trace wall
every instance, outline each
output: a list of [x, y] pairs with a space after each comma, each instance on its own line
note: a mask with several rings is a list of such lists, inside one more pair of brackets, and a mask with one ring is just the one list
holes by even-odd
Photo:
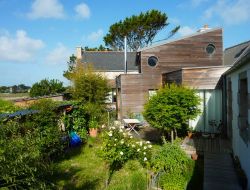
[[[232, 88], [232, 112], [230, 116], [232, 116], [232, 121], [231, 119], [232, 125], [232, 147], [235, 155], [239, 157], [242, 167], [245, 171], [247, 175], [248, 179], [248, 184], [250, 180], [250, 164], [249, 160], [250, 156], [249, 139], [247, 143], [245, 143], [240, 135], [240, 131], [238, 125], [239, 108], [238, 103], [238, 86], [239, 74], [245, 71], [247, 71], [248, 92], [248, 99], [250, 96], [250, 62], [249, 60], [246, 64], [235, 71], [227, 75], [227, 81], [231, 80]], [[248, 124], [250, 121], [250, 112], [249, 99], [247, 100], [249, 101], [245, 103], [248, 104]], [[250, 130], [248, 126], [248, 130], [245, 132], [248, 133], [249, 138], [250, 136]]]

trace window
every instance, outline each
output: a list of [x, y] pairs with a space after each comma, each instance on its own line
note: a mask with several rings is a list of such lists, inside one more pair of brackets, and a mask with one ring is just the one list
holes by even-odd
[[249, 142], [248, 141], [248, 103], [248, 91], [247, 86], [248, 88], [247, 73], [245, 72], [243, 72], [239, 74], [238, 90], [238, 102], [239, 110], [238, 123], [240, 135], [245, 143]]
[[156, 66], [158, 62], [158, 58], [154, 56], [150, 56], [148, 59], [148, 65], [152, 67]]
[[157, 91], [157, 89], [149, 89], [148, 92], [149, 100], [152, 96], [156, 95]]
[[212, 44], [208, 44], [206, 48], [206, 51], [208, 55], [211, 55], [215, 53], [215, 49], [216, 49], [214, 45]]

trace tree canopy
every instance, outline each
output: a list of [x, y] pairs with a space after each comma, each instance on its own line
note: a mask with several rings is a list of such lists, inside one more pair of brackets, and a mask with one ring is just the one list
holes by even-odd
[[182, 86], [178, 86], [174, 84], [170, 84], [172, 85], [167, 85], [163, 88], [157, 91], [156, 95], [152, 96], [149, 100], [145, 105], [143, 114], [145, 118], [152, 127], [158, 128], [168, 132], [172, 130], [179, 129], [187, 125], [188, 120], [193, 119], [200, 113], [198, 106], [200, 102], [200, 98], [196, 95], [195, 90]]
[[49, 79], [44, 79], [32, 85], [31, 89], [30, 90], [30, 96], [32, 97], [48, 95], [54, 94], [61, 93], [65, 91], [65, 88], [63, 86], [63, 82], [60, 81], [56, 79], [48, 80]]
[[[127, 36], [127, 41], [128, 47], [132, 50], [136, 51], [136, 50], [145, 46], [151, 43], [158, 32], [169, 24], [167, 21], [168, 19], [167, 15], [157, 10], [150, 10], [145, 13], [141, 13], [138, 15], [133, 15], [130, 17], [125, 18], [125, 20], [117, 22], [110, 26], [108, 34], [104, 38], [105, 45], [110, 47], [113, 49], [123, 49], [124, 45], [124, 37]], [[170, 32], [166, 38], [168, 38], [175, 34], [179, 30], [179, 25]]]

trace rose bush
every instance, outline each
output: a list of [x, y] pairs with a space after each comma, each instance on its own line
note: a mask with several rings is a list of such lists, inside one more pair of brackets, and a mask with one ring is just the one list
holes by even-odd
[[137, 140], [133, 137], [131, 133], [127, 131], [124, 127], [109, 127], [111, 128], [104, 129], [103, 134], [102, 132], [103, 142], [101, 152], [102, 157], [109, 163], [111, 171], [112, 170], [116, 170], [120, 168], [129, 160], [138, 160], [140, 161], [142, 165], [144, 165], [148, 164], [151, 157], [151, 150], [152, 146], [149, 141], [145, 141]]

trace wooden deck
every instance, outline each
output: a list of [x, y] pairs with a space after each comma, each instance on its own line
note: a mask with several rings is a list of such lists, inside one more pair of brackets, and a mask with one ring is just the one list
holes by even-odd
[[234, 169], [233, 162], [230, 153], [232, 153], [230, 142], [228, 140], [217, 137], [218, 138], [195, 138], [191, 139], [187, 138], [183, 141], [182, 148], [189, 154], [197, 153], [200, 155], [204, 155], [204, 177], [203, 190], [238, 190], [243, 189], [239, 185], [236, 173]]
[[234, 168], [231, 156], [227, 153], [213, 153], [205, 152], [204, 155], [204, 177], [203, 190], [240, 190], [242, 189], [239, 184], [238, 181]]

